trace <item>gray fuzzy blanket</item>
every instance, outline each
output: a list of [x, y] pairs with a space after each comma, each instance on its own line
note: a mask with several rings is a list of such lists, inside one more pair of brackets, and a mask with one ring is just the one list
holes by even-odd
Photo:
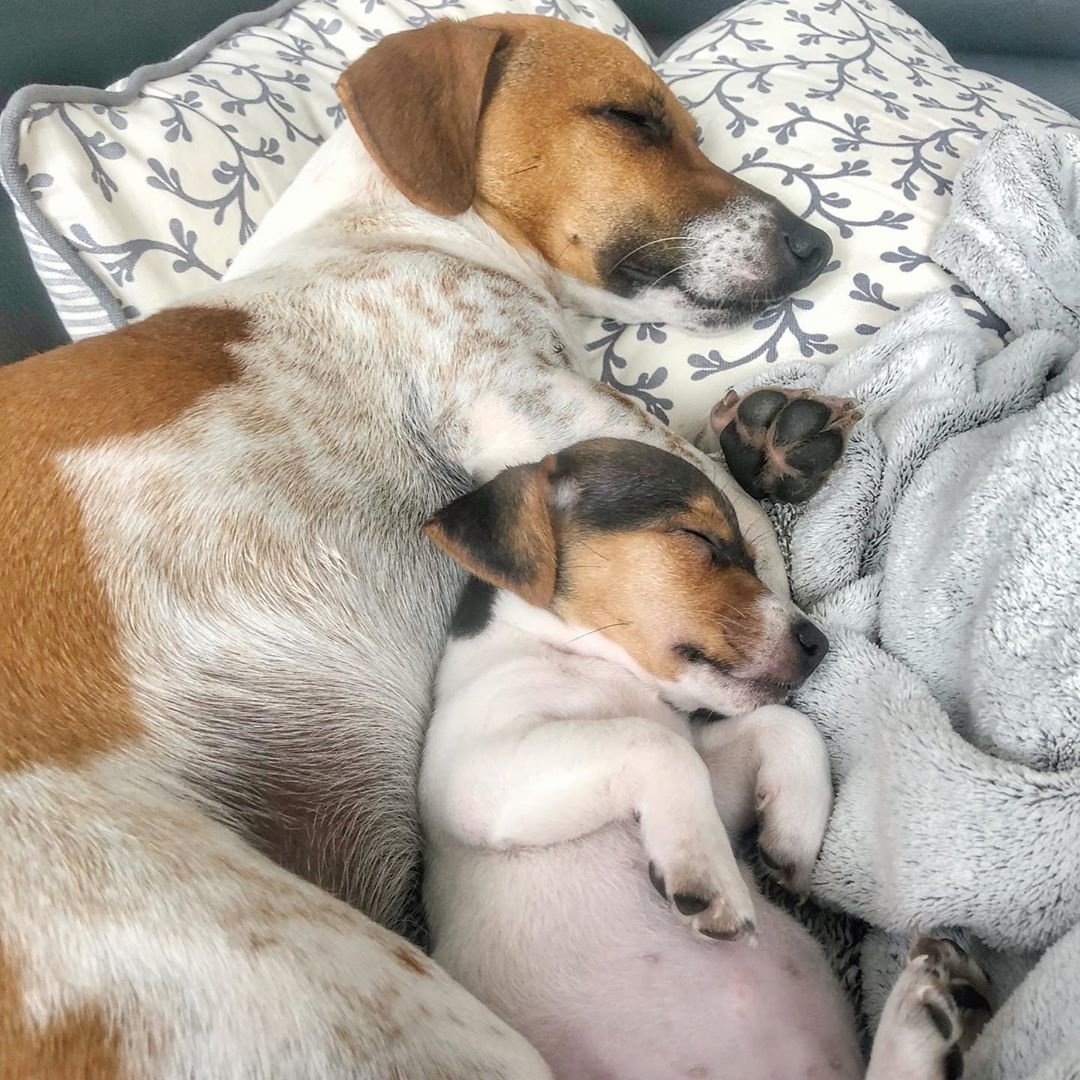
[[933, 256], [1013, 328], [1004, 346], [990, 344], [950, 291], [925, 297], [836, 367], [800, 365], [770, 372], [767, 381], [856, 397], [864, 411], [840, 470], [805, 508], [774, 508], [797, 600], [831, 630], [832, 653], [794, 702], [816, 721], [830, 746], [838, 798], [813, 885], [818, 902], [851, 918], [835, 936], [861, 974], [861, 1002], [872, 1024], [915, 929], [950, 932], [971, 948], [993, 979], [999, 1012], [967, 1058], [968, 1080], [1066, 1080], [1080, 1071], [1080, 128], [1032, 132], [1010, 124], [990, 135], [957, 178], [952, 211], [936, 240]]

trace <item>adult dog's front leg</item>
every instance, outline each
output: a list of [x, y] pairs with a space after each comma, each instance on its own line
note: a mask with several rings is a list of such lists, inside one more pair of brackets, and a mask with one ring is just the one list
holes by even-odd
[[820, 734], [805, 715], [781, 705], [763, 707], [740, 718], [712, 722], [700, 730], [698, 740], [702, 756], [709, 768], [717, 806], [724, 823], [733, 835], [746, 830], [757, 820], [760, 826], [759, 843], [763, 860], [784, 886], [798, 892], [805, 892], [822, 843], [832, 803], [832, 787], [827, 752]]
[[714, 804], [708, 769], [689, 741], [653, 721], [634, 717], [607, 721], [542, 720], [520, 734], [498, 733], [466, 751], [471, 759], [451, 767], [424, 771], [423, 803], [433, 811], [433, 821], [468, 844], [503, 850], [568, 842], [617, 821], [637, 818], [655, 884], [698, 933], [731, 940], [753, 932], [754, 912], [752, 897], [740, 873], [726, 831]]

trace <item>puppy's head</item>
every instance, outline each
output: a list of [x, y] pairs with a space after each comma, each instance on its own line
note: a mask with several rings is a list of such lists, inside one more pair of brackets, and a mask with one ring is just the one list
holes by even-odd
[[735, 714], [781, 699], [812, 672], [829, 648], [826, 636], [789, 604], [770, 593], [755, 573], [752, 549], [742, 535], [731, 504], [696, 467], [664, 451], [629, 440], [600, 439], [579, 443], [536, 464], [514, 467], [438, 512], [425, 527], [427, 535], [477, 577], [554, 613], [567, 624], [566, 642], [599, 634], [662, 684], [668, 697], [681, 706]]
[[779, 202], [712, 164], [696, 144], [694, 121], [660, 78], [625, 45], [610, 36], [551, 18], [505, 15], [434, 24], [385, 38], [350, 67], [338, 82], [338, 93], [359, 136], [383, 171], [410, 200], [439, 215], [456, 215], [473, 208], [512, 244], [540, 255], [552, 268], [563, 298], [585, 312], [637, 321], [667, 321], [695, 329], [737, 322], [814, 280], [831, 256], [830, 238], [790, 213]]

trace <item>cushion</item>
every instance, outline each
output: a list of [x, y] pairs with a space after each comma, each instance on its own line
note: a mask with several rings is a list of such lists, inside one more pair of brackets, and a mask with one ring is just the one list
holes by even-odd
[[[588, 369], [682, 431], [691, 433], [724, 390], [776, 362], [801, 358], [829, 361], [859, 343], [917, 296], [951, 283], [926, 252], [945, 211], [958, 162], [990, 129], [1015, 116], [1037, 125], [1074, 123], [1067, 114], [1009, 83], [958, 67], [938, 41], [888, 0], [746, 0], [676, 43], [658, 62], [658, 70], [697, 117], [705, 150], [724, 167], [780, 198], [834, 237], [835, 256], [818, 282], [742, 327], [701, 336], [654, 324], [629, 326], [598, 319], [586, 328]], [[332, 88], [339, 71], [379, 37], [447, 14], [460, 18], [495, 10], [536, 11], [616, 33], [647, 58], [648, 46], [611, 0], [283, 0], [267, 11], [235, 19], [167, 64], [139, 70], [111, 92], [34, 86], [13, 97], [0, 123], [0, 164], [37, 265], [73, 337], [113, 327], [212, 285], [315, 148], [343, 118]], [[972, 298], [970, 314], [987, 334], [1001, 334], [1005, 326]]]

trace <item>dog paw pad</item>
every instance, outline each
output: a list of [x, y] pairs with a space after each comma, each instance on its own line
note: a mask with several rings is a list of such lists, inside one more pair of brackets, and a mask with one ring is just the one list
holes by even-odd
[[771, 387], [755, 390], [742, 398], [733, 390], [712, 411], [710, 422], [733, 477], [752, 497], [787, 502], [802, 502], [814, 495], [841, 459], [850, 430], [861, 415], [850, 399], [816, 396], [806, 391]]

